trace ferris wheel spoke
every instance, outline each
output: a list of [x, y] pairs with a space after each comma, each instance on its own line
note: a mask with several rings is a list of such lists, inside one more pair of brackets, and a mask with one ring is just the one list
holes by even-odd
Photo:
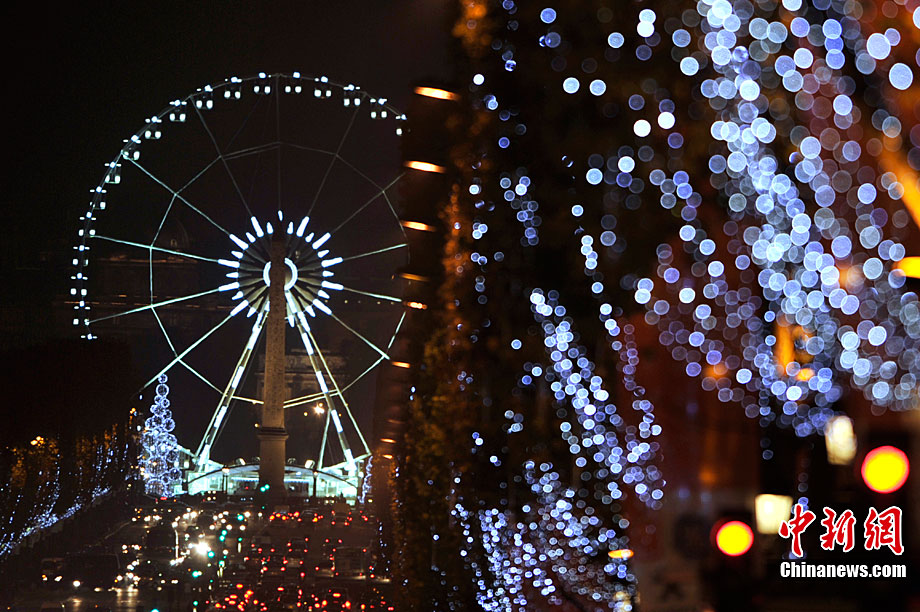
[[263, 98], [262, 96], [256, 96], [255, 100], [246, 116], [233, 136], [227, 144], [227, 148], [231, 147], [236, 140], [243, 131], [251, 118], [260, 104]]
[[164, 336], [165, 339], [170, 349], [174, 356], [178, 356], [178, 353], [157, 312], [154, 308], [151, 312]]
[[185, 191], [203, 175], [215, 164], [220, 160], [216, 156], [212, 161], [207, 164], [196, 174], [190, 179], [173, 195], [159, 224], [154, 238], [152, 242], [156, 242], [163, 228], [176, 200], [179, 199], [178, 194]]
[[336, 153], [335, 152], [323, 149], [287, 142], [282, 141], [280, 144], [287, 147], [298, 150], [322, 154], [335, 157]]
[[360, 108], [356, 106], [335, 152], [327, 167], [319, 186], [314, 196], [310, 206], [306, 214], [309, 216], [320, 196], [327, 179], [337, 159], [354, 123], [356, 117]]
[[334, 235], [335, 233], [349, 222], [370, 205], [382, 195], [386, 198], [386, 192], [396, 184], [406, 173], [401, 173], [386, 186], [378, 191], [375, 195], [368, 200], [357, 209], [342, 222], [332, 230], [329, 233]]
[[186, 199], [178, 192], [170, 187], [163, 181], [149, 171], [135, 160], [128, 158], [129, 161], [155, 182], [165, 189], [171, 194], [218, 229], [228, 236], [231, 234], [228, 231], [206, 214]]
[[183, 366], [191, 373], [215, 391], [220, 393], [220, 389], [204, 376], [191, 366], [183, 360], [179, 360], [179, 364]]
[[378, 353], [385, 359], [390, 359], [390, 356], [383, 350], [359, 332], [354, 329], [333, 313], [329, 315], [343, 327], [361, 340]]
[[[178, 356], [178, 353], [156, 310], [151, 308], [151, 312], [164, 336], [165, 339], [170, 349], [174, 356]], [[187, 370], [200, 379], [207, 385], [219, 393], [221, 391], [214, 384], [183, 360], [178, 362], [187, 369]]]
[[348, 391], [351, 387], [358, 383], [361, 379], [372, 371], [379, 364], [384, 361], [384, 356], [378, 356], [376, 360], [367, 368], [353, 380], [343, 387], [341, 388], [341, 392], [344, 393]]
[[401, 327], [406, 317], [406, 313], [404, 310], [401, 315], [400, 319], [395, 328], [392, 336], [387, 346], [387, 350], [391, 349], [395, 341]]
[[402, 303], [403, 299], [388, 295], [376, 293], [355, 289], [341, 284], [342, 290], [352, 293], [385, 300], [396, 303]]
[[91, 324], [124, 316], [158, 308], [177, 303], [194, 299], [221, 291], [222, 290], [218, 288], [202, 292], [149, 304], [126, 311], [94, 319], [89, 322]]
[[379, 191], [382, 190], [381, 186], [375, 181], [365, 173], [345, 158], [341, 156], [338, 156], [338, 160], [347, 167], [364, 179]]
[[[163, 228], [176, 200], [176, 196], [172, 196], [159, 224], [152, 240], [151, 239], [151, 244], [155, 244], [158, 239]], [[151, 295], [152, 293], [152, 268], [151, 270]], [[148, 261], [152, 267], [152, 256]]]
[[[392, 202], [386, 192], [384, 190], [383, 196], [391, 212], [396, 220], [398, 221], [400, 220], [400, 216]], [[405, 237], [405, 229], [400, 223], [400, 230]]]
[[284, 405], [285, 408], [294, 408], [323, 398], [324, 394], [321, 392], [306, 395], [296, 398], [285, 400]]
[[210, 457], [210, 451], [216, 441], [221, 430], [236, 390], [241, 382], [262, 331], [266, 319], [267, 309], [263, 309], [259, 314], [253, 326], [248, 340], [224, 390], [207, 429], [196, 451], [196, 465], [201, 469], [206, 465]]
[[252, 216], [253, 214], [240, 188], [235, 176], [231, 170], [225, 158], [217, 141], [199, 109], [195, 106], [195, 111], [199, 118], [202, 125], [213, 145], [217, 154], [223, 165], [233, 186], [235, 189], [248, 215]]
[[214, 326], [181, 353], [172, 360], [154, 376], [144, 384], [144, 389], [158, 379], [158, 377], [166, 372], [175, 365], [181, 361], [184, 357], [190, 353], [221, 327], [229, 321], [234, 316], [232, 313], [227, 315], [224, 319]]
[[[282, 146], [282, 142], [278, 141], [271, 142], [226, 153], [222, 156], [226, 160], [232, 160], [262, 153], [271, 151]], [[216, 161], [220, 161], [219, 156]]]
[[[176, 347], [166, 331], [166, 327], [163, 326], [163, 322], [157, 312], [155, 308], [150, 311], [156, 321], [159, 327], [162, 332], [172, 354], [178, 357], [179, 353], [176, 351]], [[197, 370], [183, 360], [179, 360], [179, 364], [183, 366], [207, 385], [219, 393], [220, 393], [220, 389]]]
[[379, 249], [342, 258], [342, 262], [353, 260], [383, 253], [403, 248], [408, 247], [408, 243], [401, 243]]
[[317, 469], [322, 472], [326, 445], [327, 441], [331, 410], [326, 410], [325, 415], [325, 419], [323, 429], [323, 433], [317, 463]]
[[194, 183], [212, 167], [219, 161], [220, 161], [220, 157], [215, 157], [181, 187], [178, 191], [178, 193], [182, 193], [187, 189]]
[[161, 252], [187, 258], [214, 263], [219, 263], [218, 259], [212, 258], [160, 247], [119, 239], [99, 234], [92, 235], [93, 238], [134, 247], [146, 250]]

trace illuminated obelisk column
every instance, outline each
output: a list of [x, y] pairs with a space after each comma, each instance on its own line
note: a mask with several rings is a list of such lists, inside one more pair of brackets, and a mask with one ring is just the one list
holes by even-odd
[[286, 441], [288, 437], [285, 427], [284, 409], [285, 391], [285, 337], [286, 311], [285, 288], [288, 267], [285, 262], [286, 249], [283, 237], [275, 237], [271, 245], [271, 261], [269, 271], [269, 311], [265, 325], [266, 337], [263, 401], [259, 438], [260, 448], [259, 486], [269, 485], [269, 498], [275, 501], [285, 498], [284, 471], [286, 460]]

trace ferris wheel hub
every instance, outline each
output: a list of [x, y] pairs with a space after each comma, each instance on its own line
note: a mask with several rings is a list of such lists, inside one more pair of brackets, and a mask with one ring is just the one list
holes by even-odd
[[[253, 215], [251, 222], [254, 233], [244, 232], [245, 240], [230, 233], [230, 238], [240, 249], [231, 251], [232, 258], [218, 260], [219, 264], [234, 269], [226, 275], [230, 282], [222, 286], [222, 290], [235, 291], [230, 298], [237, 303], [231, 314], [241, 313], [248, 309], [247, 317], [261, 310], [265, 303], [271, 283], [270, 275], [272, 242], [281, 241], [284, 250], [285, 280], [284, 287], [289, 316], [297, 316], [301, 311], [314, 318], [316, 309], [326, 314], [332, 314], [328, 303], [332, 296], [330, 291], [342, 291], [344, 286], [332, 280], [334, 274], [331, 268], [344, 261], [342, 257], [332, 257], [326, 244], [333, 234], [313, 231], [305, 233], [309, 218], [305, 216], [296, 228], [293, 222], [288, 222], [286, 230], [273, 228], [271, 222], [262, 223]], [[278, 212], [279, 221], [283, 221], [283, 212]]]
[[[298, 270], [293, 261], [289, 258], [285, 258], [284, 261], [287, 267], [285, 279], [285, 290], [290, 290], [298, 280]], [[270, 261], [265, 264], [262, 273], [263, 281], [268, 288], [270, 285], [270, 273], [271, 263]]]

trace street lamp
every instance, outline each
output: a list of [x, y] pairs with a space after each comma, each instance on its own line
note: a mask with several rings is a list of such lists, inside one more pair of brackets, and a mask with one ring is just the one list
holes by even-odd
[[[312, 413], [316, 415], [323, 415], [325, 412], [325, 408], [323, 402], [317, 402], [312, 408]], [[302, 414], [305, 416], [310, 416], [310, 411], [306, 411]]]

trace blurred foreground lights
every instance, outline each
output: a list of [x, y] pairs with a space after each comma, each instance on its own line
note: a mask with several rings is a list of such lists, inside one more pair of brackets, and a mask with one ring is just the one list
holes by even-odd
[[890, 493], [899, 489], [905, 482], [909, 473], [909, 460], [904, 452], [892, 446], [882, 446], [869, 451], [862, 463], [861, 472], [863, 480], [870, 489], [879, 493]]
[[852, 462], [856, 454], [857, 444], [852, 422], [849, 417], [841, 415], [829, 419], [825, 428], [825, 439], [828, 461], [831, 465], [847, 465]]
[[624, 560], [632, 557], [635, 553], [630, 549], [619, 549], [617, 550], [612, 550], [608, 552], [608, 556], [612, 559]]
[[724, 554], [730, 556], [739, 556], [745, 554], [751, 547], [753, 543], [753, 533], [750, 527], [746, 524], [736, 520], [727, 522], [718, 527], [715, 538], [717, 548]]
[[403, 227], [420, 231], [433, 232], [437, 231], [436, 227], [425, 223], [413, 221], [406, 221], [404, 220], [399, 222]]
[[764, 534], [778, 534], [780, 526], [790, 515], [793, 502], [792, 497], [783, 495], [765, 494], [760, 494], [755, 499], [755, 511], [756, 527], [758, 532]]
[[428, 277], [423, 275], [406, 272], [399, 272], [398, 276], [407, 280], [428, 283], [431, 279]]
[[200, 542], [192, 547], [199, 555], [203, 556], [207, 556], [209, 552], [211, 552], [210, 546], [204, 542]]
[[633, 128], [635, 135], [641, 137], [645, 137], [649, 135], [651, 131], [651, 126], [649, 122], [643, 119], [639, 119], [641, 120], [636, 121]]
[[416, 87], [414, 91], [418, 95], [431, 98], [445, 100], [458, 100], [459, 96], [452, 92], [442, 89], [427, 87]]
[[404, 165], [408, 168], [425, 172], [438, 173], [443, 173], [447, 170], [445, 167], [422, 161], [407, 161]]
[[900, 275], [913, 278], [920, 278], [920, 257], [906, 257], [894, 264], [893, 269]]

